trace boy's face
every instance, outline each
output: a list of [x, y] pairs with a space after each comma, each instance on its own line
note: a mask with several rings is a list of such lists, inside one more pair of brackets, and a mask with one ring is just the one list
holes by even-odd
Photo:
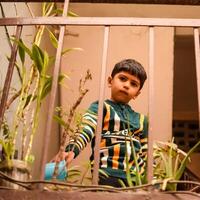
[[113, 78], [111, 77], [108, 78], [108, 85], [111, 89], [111, 100], [115, 101], [113, 102], [128, 103], [131, 99], [135, 99], [140, 93], [140, 80], [135, 76], [127, 72], [123, 71], [117, 73]]

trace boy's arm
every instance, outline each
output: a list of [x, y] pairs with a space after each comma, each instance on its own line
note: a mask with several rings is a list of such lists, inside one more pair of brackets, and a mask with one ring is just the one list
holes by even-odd
[[70, 141], [66, 148], [65, 153], [72, 152], [74, 153], [74, 159], [79, 154], [94, 137], [95, 132], [97, 124], [97, 119], [98, 103], [96, 102], [92, 104], [83, 116], [80, 127], [80, 131], [77, 133], [76, 133], [74, 138], [70, 140]]
[[141, 157], [145, 160], [147, 160], [147, 149], [148, 135], [148, 120], [147, 116], [144, 116], [143, 129], [143, 133], [141, 138], [141, 142], [142, 148], [141, 147], [142, 151], [142, 155]]

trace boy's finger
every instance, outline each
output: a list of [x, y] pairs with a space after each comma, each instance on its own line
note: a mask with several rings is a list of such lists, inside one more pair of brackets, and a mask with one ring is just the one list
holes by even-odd
[[62, 155], [57, 154], [54, 158], [49, 161], [52, 162], [60, 162], [60, 161], [65, 159], [66, 158]]
[[69, 152], [65, 158], [66, 162], [66, 166], [68, 166], [74, 158], [74, 153], [73, 152]]

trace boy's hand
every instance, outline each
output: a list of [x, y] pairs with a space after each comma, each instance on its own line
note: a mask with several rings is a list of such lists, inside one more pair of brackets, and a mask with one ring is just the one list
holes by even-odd
[[73, 151], [68, 151], [70, 152], [58, 152], [58, 154], [50, 161], [53, 162], [59, 162], [63, 160], [67, 161], [66, 162], [66, 166], [71, 163], [71, 162], [74, 158], [75, 155]]

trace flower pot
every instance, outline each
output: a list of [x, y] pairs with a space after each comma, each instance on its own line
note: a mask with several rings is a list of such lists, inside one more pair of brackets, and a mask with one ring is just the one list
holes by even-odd
[[[62, 161], [58, 164], [58, 174], [56, 178], [59, 180], [63, 180], [62, 181], [66, 180], [67, 174], [66, 167], [66, 163], [64, 160]], [[50, 163], [47, 163], [45, 167], [45, 175], [44, 179], [47, 180], [51, 180], [53, 177], [54, 172], [56, 163], [54, 162]]]
[[[25, 161], [19, 160], [12, 160], [12, 166], [10, 167], [9, 168], [7, 163], [1, 163], [0, 166], [0, 171], [4, 173], [8, 176], [12, 178], [13, 179], [21, 181], [26, 181], [30, 179], [30, 169]], [[24, 189], [23, 187], [16, 184], [12, 181], [3, 179], [0, 179], [0, 184], [1, 186], [8, 187], [14, 189]]]

